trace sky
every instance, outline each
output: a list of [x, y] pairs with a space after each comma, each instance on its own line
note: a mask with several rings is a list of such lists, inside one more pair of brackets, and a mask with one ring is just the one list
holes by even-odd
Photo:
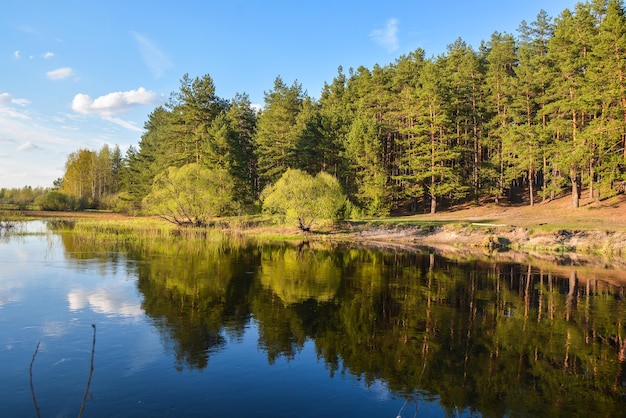
[[357, 1], [347, 0], [296, 2], [279, 0], [247, 1], [179, 0], [175, 1], [135, 0], [21, 0], [4, 2], [0, 15], [0, 188], [51, 187], [54, 180], [63, 176], [67, 156], [80, 149], [100, 150], [103, 145], [119, 145], [123, 153], [132, 145], [138, 145], [149, 114], [179, 89], [181, 77], [186, 74], [193, 78], [209, 74], [215, 83], [217, 96], [230, 100], [238, 93], [246, 93], [254, 104], [263, 105], [264, 93], [271, 90], [278, 75], [289, 85], [296, 81], [313, 97], [318, 98], [325, 83], [331, 83], [341, 65], [347, 75], [349, 68], [384, 66], [421, 47], [428, 57], [444, 54], [448, 46], [460, 37], [475, 50], [496, 31], [514, 34], [522, 21], [533, 22], [542, 8], [554, 19], [566, 8], [574, 9], [577, 0], [480, 1], [452, 0], [441, 2], [418, 0]]

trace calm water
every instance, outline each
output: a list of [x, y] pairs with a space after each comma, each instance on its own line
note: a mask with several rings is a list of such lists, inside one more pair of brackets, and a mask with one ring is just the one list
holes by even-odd
[[89, 376], [95, 324], [94, 368], [83, 417], [304, 417], [557, 416], [626, 416], [626, 288], [609, 284], [611, 273], [566, 266], [495, 264], [477, 261], [454, 261], [420, 251], [349, 249], [315, 245], [248, 245], [232, 242], [94, 242], [76, 235], [53, 233], [42, 223], [30, 223], [27, 229], [41, 233], [0, 237], [0, 415], [14, 417], [58, 417], [78, 415]]

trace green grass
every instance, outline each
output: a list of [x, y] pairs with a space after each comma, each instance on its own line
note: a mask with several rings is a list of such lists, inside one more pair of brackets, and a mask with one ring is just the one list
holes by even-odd
[[9, 209], [3, 208], [5, 209], [0, 209], [0, 222], [17, 221], [23, 221], [29, 219], [22, 210]]

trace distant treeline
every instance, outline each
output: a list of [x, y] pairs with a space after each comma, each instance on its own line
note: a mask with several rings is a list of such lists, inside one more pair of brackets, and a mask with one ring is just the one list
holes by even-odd
[[568, 192], [576, 208], [583, 188], [599, 200], [623, 191], [626, 172], [626, 17], [621, 0], [594, 0], [563, 11], [555, 20], [541, 10], [534, 22], [522, 22], [516, 35], [496, 32], [476, 50], [460, 39], [449, 45], [446, 53], [429, 59], [421, 48], [385, 66], [351, 68], [346, 75], [340, 66], [336, 77], [324, 86], [319, 99], [311, 98], [297, 81], [289, 85], [277, 76], [273, 88], [265, 93], [263, 109], [256, 112], [246, 94], [238, 94], [230, 101], [216, 96], [214, 83], [209, 75], [193, 78], [184, 74], [178, 91], [149, 115], [140, 143], [121, 157], [119, 150], [77, 151], [68, 160], [59, 191], [94, 206], [106, 205], [120, 209], [137, 209], [153, 186], [153, 180], [168, 168], [197, 163], [212, 169], [227, 169], [236, 183], [234, 199], [251, 211], [264, 187], [275, 182], [289, 167], [313, 174], [323, 171], [336, 176], [357, 214], [380, 217], [396, 210], [433, 213], [441, 207], [464, 201], [495, 202], [515, 198], [530, 204]]

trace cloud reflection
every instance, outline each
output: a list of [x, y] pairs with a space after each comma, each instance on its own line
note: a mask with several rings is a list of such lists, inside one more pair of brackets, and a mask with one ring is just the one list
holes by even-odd
[[125, 317], [138, 318], [144, 315], [139, 302], [129, 297], [128, 293], [121, 289], [100, 289], [89, 291], [82, 289], [75, 289], [69, 292], [68, 297], [69, 309], [73, 311], [89, 308], [94, 312], [109, 315], [117, 315]]

